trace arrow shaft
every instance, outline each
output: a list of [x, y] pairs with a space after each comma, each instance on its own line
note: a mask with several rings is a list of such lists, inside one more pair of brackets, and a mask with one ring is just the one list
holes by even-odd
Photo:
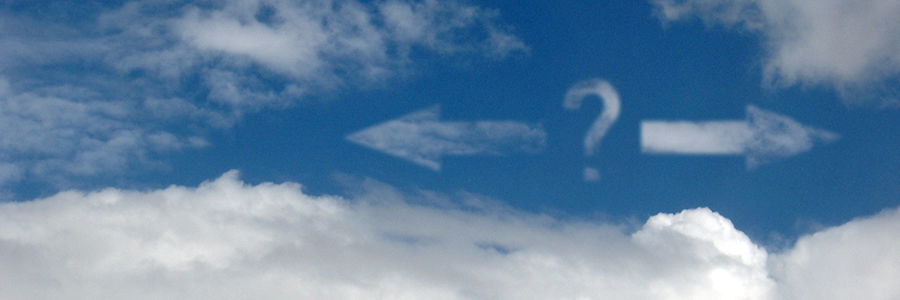
[[347, 140], [409, 161], [436, 171], [441, 170], [440, 158], [446, 155], [500, 155], [517, 152], [538, 153], [546, 147], [547, 133], [538, 125], [531, 125], [513, 121], [443, 122], [439, 121], [439, 105], [407, 115], [398, 119], [379, 124], [347, 136]]
[[672, 121], [642, 121], [641, 126], [641, 144], [642, 152], [654, 154], [683, 154], [706, 155], [733, 155], [746, 153], [747, 143], [753, 139], [753, 132], [747, 121], [722, 121], [700, 122]]
[[419, 134], [425, 138], [433, 140], [440, 144], [447, 145], [443, 149], [445, 155], [497, 155], [518, 152], [524, 152], [531, 153], [541, 151], [546, 145], [546, 132], [537, 126], [511, 121], [480, 121], [478, 122], [438, 122], [426, 124], [421, 124], [424, 130]]

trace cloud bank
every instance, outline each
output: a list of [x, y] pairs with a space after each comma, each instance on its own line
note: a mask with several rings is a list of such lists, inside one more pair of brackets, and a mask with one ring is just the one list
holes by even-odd
[[387, 84], [390, 79], [413, 74], [417, 64], [432, 58], [500, 58], [527, 51], [525, 45], [497, 20], [497, 12], [453, 0], [389, 1], [322, 0], [312, 1], [260, 0], [186, 1], [142, 0], [105, 4], [58, 1], [11, 1], [0, 5], [0, 94], [0, 182], [0, 186], [31, 177], [51, 181], [65, 187], [65, 179], [131, 169], [136, 165], [158, 162], [158, 157], [177, 150], [208, 145], [203, 137], [211, 131], [230, 128], [244, 114], [287, 107], [309, 96], [320, 96], [344, 89]]
[[900, 2], [889, 0], [857, 1], [847, 0], [787, 0], [653, 0], [658, 17], [666, 22], [698, 18], [709, 24], [720, 24], [728, 28], [736, 28], [761, 33], [765, 38], [765, 46], [768, 52], [764, 62], [765, 82], [777, 85], [793, 85], [797, 83], [812, 85], [823, 84], [835, 87], [844, 98], [853, 101], [867, 100], [871, 97], [878, 97], [890, 104], [900, 97], [900, 92], [896, 88], [900, 72], [900, 19], [895, 17], [900, 14]]
[[900, 225], [900, 212], [892, 210], [800, 238], [794, 247], [773, 255], [751, 241], [723, 216], [704, 208], [653, 216], [638, 230], [630, 234], [625, 227], [588, 221], [563, 220], [512, 210], [469, 195], [460, 205], [425, 205], [420, 203], [448, 203], [438, 195], [406, 195], [378, 183], [366, 182], [364, 191], [350, 198], [306, 195], [297, 183], [247, 185], [237, 179], [237, 172], [231, 172], [195, 188], [177, 186], [145, 192], [111, 189], [94, 192], [67, 191], [48, 198], [25, 202], [0, 204], [0, 297], [16, 299], [58, 298], [75, 299], [125, 298], [134, 299], [621, 299], [897, 299], [900, 290], [895, 283], [900, 271], [900, 240], [895, 233]]

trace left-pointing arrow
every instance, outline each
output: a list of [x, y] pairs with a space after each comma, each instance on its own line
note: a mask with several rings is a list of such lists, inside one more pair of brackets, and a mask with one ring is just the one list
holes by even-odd
[[447, 155], [463, 156], [470, 155], [503, 155], [517, 152], [538, 153], [546, 147], [547, 133], [538, 125], [531, 125], [513, 121], [439, 122], [440, 107], [436, 105], [429, 108], [406, 115], [400, 118], [382, 123], [351, 134], [346, 137], [348, 141], [406, 160], [438, 172], [441, 167], [441, 157]]
[[716, 121], [702, 122], [680, 121], [641, 121], [641, 144], [642, 152], [652, 154], [724, 155], [745, 155], [747, 167], [752, 168], [773, 160], [809, 151], [816, 142], [831, 142], [838, 139], [839, 135], [828, 131], [806, 126], [788, 117], [754, 107], [748, 105], [746, 119], [741, 121]]

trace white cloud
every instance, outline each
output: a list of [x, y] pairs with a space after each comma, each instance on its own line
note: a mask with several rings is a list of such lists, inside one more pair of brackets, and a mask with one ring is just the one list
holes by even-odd
[[833, 85], [848, 100], [872, 100], [864, 98], [878, 92], [887, 101], [898, 97], [897, 89], [885, 88], [897, 84], [900, 73], [900, 19], [895, 17], [900, 14], [900, 2], [892, 0], [872, 0], [864, 1], [842, 0], [689, 0], [685, 1], [667, 0], [654, 0], [659, 17], [665, 21], [683, 20], [696, 16], [708, 24], [718, 24], [760, 32], [765, 36], [768, 52], [765, 61], [765, 71], [766, 81], [777, 84], [790, 85], [797, 83]]
[[405, 195], [378, 183], [364, 182], [365, 191], [352, 198], [305, 195], [295, 183], [247, 185], [238, 180], [236, 171], [194, 188], [176, 186], [145, 192], [111, 189], [89, 193], [67, 191], [48, 198], [25, 202], [0, 204], [0, 297], [6, 298], [253, 299], [767, 299], [896, 299], [900, 292], [895, 284], [900, 267], [900, 238], [896, 237], [900, 216], [896, 210], [800, 238], [795, 247], [772, 257], [723, 217], [705, 208], [653, 216], [636, 233], [628, 234], [625, 227], [586, 221], [561, 220], [500, 207], [484, 211], [474, 206], [442, 207], [419, 205], [435, 194]]
[[781, 284], [778, 291], [782, 299], [848, 299], [900, 299], [900, 287], [895, 283], [900, 282], [900, 238], [897, 234], [900, 230], [900, 210], [890, 209], [872, 217], [859, 219], [800, 238], [794, 247], [773, 258], [773, 275]]
[[[462, 4], [454, 0], [399, 1], [395, 0], [367, 3], [351, 0], [290, 1], [280, 0], [229, 0], [207, 5], [198, 3], [174, 7], [165, 1], [144, 0], [132, 2], [120, 9], [100, 16], [107, 29], [124, 31], [113, 39], [113, 44], [143, 42], [137, 50], [116, 51], [111, 63], [124, 71], [152, 70], [175, 78], [200, 72], [211, 91], [210, 99], [237, 108], [286, 104], [312, 90], [327, 90], [344, 85], [380, 83], [396, 74], [408, 72], [414, 53], [427, 52], [456, 56], [474, 54], [502, 57], [512, 53], [527, 51], [526, 46], [516, 37], [496, 23], [497, 13], [491, 10]], [[290, 82], [281, 88], [255, 84], [273, 77]], [[251, 72], [260, 66], [265, 72]], [[167, 13], [148, 13], [161, 9]]]
[[746, 122], [738, 121], [711, 121], [703, 122], [681, 121], [642, 121], [641, 126], [641, 143], [642, 151], [646, 153], [668, 153], [709, 155], [742, 154], [746, 152], [746, 144], [754, 135]]
[[[311, 95], [328, 93], [349, 86], [381, 84], [396, 75], [406, 73], [415, 66], [414, 54], [435, 53], [442, 57], [488, 56], [499, 57], [527, 50], [520, 40], [497, 24], [497, 12], [448, 0], [362, 2], [353, 0], [288, 1], [284, 0], [231, 0], [211, 2], [194, 2], [155, 0], [135, 0], [111, 6], [65, 3], [63, 10], [30, 11], [27, 5], [0, 8], [0, 15], [0, 107], [0, 167], [0, 186], [26, 178], [60, 177], [52, 181], [128, 170], [157, 154], [207, 145], [202, 136], [211, 129], [228, 129], [246, 114], [268, 108], [281, 109]], [[74, 22], [70, 11], [84, 12]]]
[[636, 242], [652, 250], [657, 257], [665, 260], [682, 262], [673, 264], [680, 276], [653, 281], [649, 288], [657, 292], [656, 299], [765, 299], [774, 283], [768, 278], [766, 267], [767, 252], [752, 243], [746, 235], [735, 229], [729, 220], [705, 208], [684, 211], [678, 214], [660, 214], [650, 218], [641, 230], [633, 235]]
[[65, 175], [93, 175], [107, 171], [125, 168], [132, 162], [152, 159], [146, 155], [153, 150], [166, 151], [177, 150], [197, 143], [190, 141], [198, 137], [179, 137], [148, 124], [133, 106], [124, 102], [106, 102], [91, 93], [82, 92], [66, 87], [52, 88], [34, 93], [16, 93], [5, 79], [0, 78], [0, 133], [0, 160], [3, 166], [0, 176], [0, 184], [20, 179], [26, 174], [59, 179]]
[[748, 167], [752, 168], [771, 161], [809, 151], [817, 143], [829, 143], [841, 138], [838, 134], [825, 130], [804, 125], [788, 117], [760, 109], [753, 106], [747, 106], [747, 119], [752, 137], [745, 145], [748, 156], [747, 161]]
[[565, 221], [508, 210], [483, 211], [472, 208], [440, 208], [410, 204], [402, 194], [377, 184], [355, 199], [304, 195], [297, 183], [248, 185], [237, 180], [235, 171], [220, 178], [196, 188], [172, 187], [163, 190], [139, 192], [110, 189], [92, 193], [70, 191], [36, 201], [0, 204], [0, 290], [3, 297], [48, 298], [65, 297], [71, 299], [121, 297], [127, 298], [270, 299], [288, 297], [298, 299], [694, 299], [710, 295], [725, 299], [758, 299], [771, 285], [764, 266], [766, 253], [719, 215], [705, 209], [654, 217], [632, 237], [618, 227], [588, 222]]
[[596, 182], [601, 180], [602, 176], [599, 170], [590, 167], [586, 167], [583, 171], [583, 177], [584, 181], [589, 182]]
[[595, 149], [600, 143], [603, 137], [618, 118], [621, 111], [621, 102], [618, 93], [614, 87], [605, 80], [595, 78], [582, 81], [575, 84], [567, 91], [563, 101], [563, 107], [569, 110], [575, 110], [580, 109], [582, 103], [586, 97], [591, 96], [599, 97], [603, 104], [603, 110], [601, 114], [593, 123], [584, 140], [585, 155], [589, 156], [593, 155]]
[[436, 105], [429, 108], [406, 115], [394, 120], [375, 125], [347, 136], [347, 140], [409, 161], [439, 172], [441, 165], [441, 157], [445, 155], [503, 155], [516, 152], [536, 153], [541, 151], [546, 147], [547, 133], [538, 125], [532, 125], [511, 121], [490, 121], [462, 122], [440, 121], [440, 107]]
[[840, 135], [825, 130], [804, 125], [789, 117], [763, 110], [753, 106], [748, 106], [745, 121], [706, 121], [702, 122], [684, 121], [641, 121], [641, 147], [643, 152], [655, 154], [735, 155], [745, 155], [747, 167], [751, 169], [763, 164], [779, 159], [810, 151], [816, 143], [829, 143], [839, 139]]

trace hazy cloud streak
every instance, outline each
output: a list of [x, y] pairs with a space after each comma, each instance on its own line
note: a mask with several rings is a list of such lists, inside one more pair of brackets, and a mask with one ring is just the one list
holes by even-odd
[[406, 115], [397, 119], [378, 124], [347, 136], [348, 141], [401, 158], [436, 171], [441, 170], [441, 156], [456, 155], [503, 155], [520, 152], [537, 153], [546, 148], [547, 134], [540, 126], [511, 121], [486, 121], [460, 122], [440, 121], [440, 106], [434, 106], [427, 109]]
[[[60, 1], [50, 3], [5, 5], [0, 12], [0, 58], [0, 125], [6, 134], [0, 138], [0, 186], [26, 179], [46, 180], [50, 175], [59, 187], [68, 179], [120, 172], [151, 162], [172, 151], [208, 145], [203, 137], [212, 129], [227, 129], [244, 116], [262, 109], [287, 107], [312, 95], [321, 95], [350, 87], [381, 85], [416, 68], [413, 56], [422, 52], [464, 59], [475, 56], [498, 58], [528, 51], [523, 43], [497, 22], [497, 12], [449, 0], [359, 2], [354, 0], [287, 1], [233, 0], [210, 2], [135, 0], [108, 6]], [[59, 10], [49, 10], [45, 7], [63, 7]]]

